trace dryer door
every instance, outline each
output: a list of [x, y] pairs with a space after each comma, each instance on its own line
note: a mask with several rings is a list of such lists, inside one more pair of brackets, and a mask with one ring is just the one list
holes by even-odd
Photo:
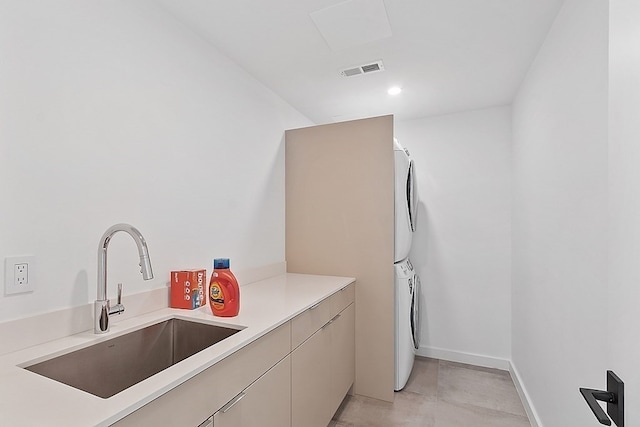
[[397, 263], [407, 258], [411, 247], [413, 233], [411, 215], [412, 217], [411, 208], [412, 202], [410, 199], [413, 193], [412, 188], [413, 182], [410, 159], [407, 156], [404, 151], [395, 151], [395, 161], [394, 206], [395, 225], [394, 248], [394, 262]]
[[420, 341], [419, 325], [420, 325], [419, 307], [420, 295], [420, 280], [418, 275], [414, 275], [412, 280], [409, 284], [413, 283], [413, 288], [411, 294], [411, 330], [413, 345], [416, 350], [419, 349]]

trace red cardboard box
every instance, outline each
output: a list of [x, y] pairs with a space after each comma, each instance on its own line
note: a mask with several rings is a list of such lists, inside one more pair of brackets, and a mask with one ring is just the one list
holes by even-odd
[[171, 282], [170, 305], [173, 308], [193, 309], [198, 308], [204, 305], [206, 296], [205, 288], [206, 278], [206, 269], [201, 269], [197, 270], [171, 271]]

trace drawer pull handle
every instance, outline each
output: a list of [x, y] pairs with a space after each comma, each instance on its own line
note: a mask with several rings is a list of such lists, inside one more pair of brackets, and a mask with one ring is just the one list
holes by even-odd
[[326, 324], [321, 327], [321, 329], [323, 329], [328, 326], [335, 321], [342, 315], [340, 314], [337, 315], [326, 323]]
[[309, 310], [313, 310], [320, 306], [323, 303], [321, 302], [323, 301], [319, 302], [313, 305], [309, 308]]
[[246, 396], [245, 392], [241, 392], [229, 402], [220, 409], [221, 414], [222, 413], [226, 413], [228, 411], [236, 404]]

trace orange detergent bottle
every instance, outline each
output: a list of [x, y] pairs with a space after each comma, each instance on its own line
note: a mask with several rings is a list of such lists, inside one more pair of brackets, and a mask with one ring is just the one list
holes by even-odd
[[229, 258], [219, 258], [214, 260], [214, 269], [210, 280], [209, 289], [209, 303], [214, 316], [225, 317], [233, 317], [238, 315], [240, 306], [240, 291], [239, 286], [235, 277], [229, 268]]

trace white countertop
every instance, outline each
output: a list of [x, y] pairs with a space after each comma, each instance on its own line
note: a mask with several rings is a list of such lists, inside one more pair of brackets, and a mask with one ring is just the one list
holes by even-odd
[[[353, 278], [291, 274], [286, 274], [250, 284], [241, 287], [240, 314], [232, 318], [214, 317], [208, 306], [193, 310], [185, 310], [166, 308], [118, 322], [117, 316], [112, 317], [111, 331], [103, 335], [95, 335], [91, 330], [0, 356], [0, 426], [65, 426], [108, 426], [284, 323], [310, 307], [353, 282]], [[107, 399], [98, 397], [26, 370], [21, 367], [94, 344], [173, 317], [216, 324], [244, 327], [241, 331], [222, 341]]]

